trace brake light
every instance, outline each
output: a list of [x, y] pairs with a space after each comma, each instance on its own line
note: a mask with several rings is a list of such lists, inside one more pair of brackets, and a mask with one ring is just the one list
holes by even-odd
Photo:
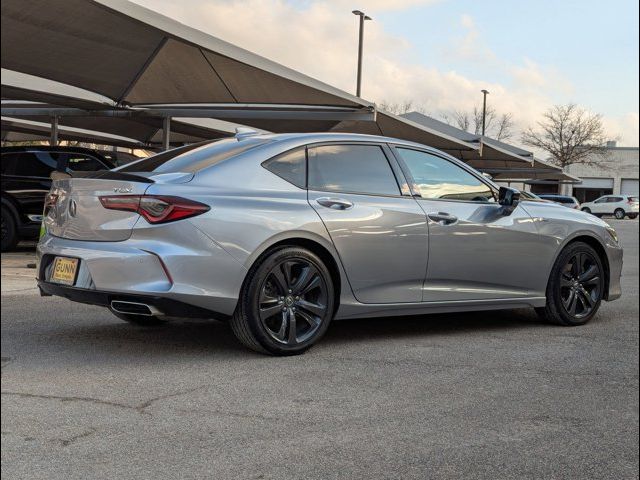
[[211, 209], [210, 207], [204, 204], [179, 197], [171, 196], [137, 195], [115, 195], [113, 196], [103, 196], [99, 197], [100, 201], [104, 208], [113, 210], [128, 211], [136, 212], [143, 216], [149, 223], [154, 224], [166, 223], [199, 215]]

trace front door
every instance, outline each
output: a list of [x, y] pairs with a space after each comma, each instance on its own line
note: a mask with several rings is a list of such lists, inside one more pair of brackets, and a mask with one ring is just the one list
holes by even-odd
[[308, 147], [308, 201], [322, 219], [338, 252], [356, 300], [365, 303], [383, 303], [420, 302], [427, 264], [428, 234], [424, 212], [407, 191], [403, 196], [399, 184], [407, 188], [399, 170], [394, 173], [392, 166], [395, 161], [386, 147], [373, 144], [330, 144]]
[[420, 195], [418, 201], [427, 216], [429, 231], [429, 261], [423, 292], [423, 301], [464, 301], [527, 297], [545, 293], [533, 291], [534, 285], [547, 284], [536, 277], [541, 274], [539, 253], [536, 249], [538, 236], [532, 219], [522, 207], [518, 207], [509, 215], [505, 215], [504, 208], [496, 202], [495, 191], [476, 174], [451, 160], [424, 151], [398, 147], [394, 150], [411, 178], [415, 192]]

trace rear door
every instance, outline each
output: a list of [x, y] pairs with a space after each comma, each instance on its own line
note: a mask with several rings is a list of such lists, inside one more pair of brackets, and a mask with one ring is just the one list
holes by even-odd
[[429, 231], [429, 259], [423, 298], [424, 302], [441, 301], [462, 301], [525, 297], [544, 292], [534, 292], [535, 287], [546, 283], [545, 272], [540, 268], [541, 252], [537, 231], [531, 218], [521, 205], [509, 215], [505, 215], [503, 207], [496, 202], [494, 190], [477, 175], [448, 159], [427, 151], [399, 146], [394, 149], [416, 194], [420, 195], [418, 201], [427, 216]]
[[403, 176], [387, 147], [381, 144], [322, 144], [308, 147], [308, 200], [323, 221], [338, 252], [354, 294], [357, 300], [364, 303], [387, 303], [418, 302], [422, 300], [422, 286], [426, 271], [428, 248], [428, 234], [424, 212], [411, 196]]

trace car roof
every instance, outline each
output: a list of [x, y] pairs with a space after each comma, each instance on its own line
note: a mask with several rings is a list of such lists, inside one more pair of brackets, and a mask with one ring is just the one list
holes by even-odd
[[84, 153], [96, 155], [103, 157], [103, 156], [99, 151], [83, 147], [71, 146], [61, 146], [39, 145], [23, 145], [19, 146], [4, 146], [0, 149], [2, 153], [15, 152], [37, 151], [48, 152], [65, 151], [75, 153]]

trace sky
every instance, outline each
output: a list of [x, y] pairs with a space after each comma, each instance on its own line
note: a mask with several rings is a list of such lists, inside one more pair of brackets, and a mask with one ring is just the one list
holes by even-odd
[[[489, 90], [488, 103], [499, 113], [512, 113], [517, 132], [536, 124], [545, 110], [555, 104], [576, 103], [592, 112], [601, 114], [607, 134], [624, 146], [639, 146], [638, 0], [483, 0], [144, 0], [133, 0], [148, 8], [349, 92], [355, 93], [357, 54], [358, 18], [350, 12], [359, 8], [374, 19], [365, 23], [362, 98], [376, 102], [398, 103], [407, 101], [436, 118], [454, 111], [470, 111], [481, 104], [483, 88]], [[518, 144], [518, 134], [510, 142]]]

